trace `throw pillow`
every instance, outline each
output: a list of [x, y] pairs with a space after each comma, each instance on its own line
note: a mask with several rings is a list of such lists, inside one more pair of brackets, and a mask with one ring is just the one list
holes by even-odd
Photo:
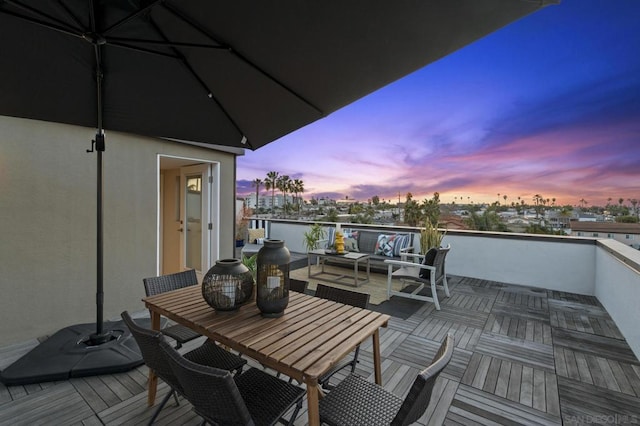
[[411, 235], [405, 234], [397, 234], [394, 240], [393, 255], [395, 257], [401, 257], [401, 250], [408, 248], [411, 240]]
[[[434, 261], [436, 256], [438, 252], [438, 249], [434, 248], [432, 248], [428, 250], [428, 251], [425, 255], [422, 264], [425, 265], [433, 266]], [[420, 269], [419, 276], [421, 278], [426, 279], [430, 279], [430, 275], [431, 271], [427, 269]]]
[[396, 235], [379, 234], [376, 245], [375, 254], [389, 257], [393, 257], [394, 242]]
[[351, 252], [359, 252], [358, 244], [356, 239], [352, 237], [345, 237], [344, 240], [344, 247], [346, 251]]

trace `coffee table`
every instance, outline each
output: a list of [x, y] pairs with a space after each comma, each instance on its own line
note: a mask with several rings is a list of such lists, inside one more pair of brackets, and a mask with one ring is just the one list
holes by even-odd
[[[308, 252], [308, 277], [340, 284], [348, 284], [357, 287], [362, 284], [368, 283], [370, 279], [370, 255], [366, 253], [348, 252], [344, 254], [335, 254], [322, 249], [317, 249]], [[344, 273], [338, 273], [325, 270], [325, 264], [328, 259], [333, 262], [342, 263], [353, 265], [353, 275], [346, 272], [351, 270], [346, 269]], [[320, 268], [320, 271], [313, 273], [311, 272], [312, 260], [317, 258], [317, 264]], [[365, 266], [366, 276], [359, 276], [359, 267], [362, 262]]]

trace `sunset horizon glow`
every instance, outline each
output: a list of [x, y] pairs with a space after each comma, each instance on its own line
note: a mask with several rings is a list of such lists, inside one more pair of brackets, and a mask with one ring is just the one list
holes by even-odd
[[[365, 202], [375, 196], [395, 204], [410, 192], [418, 202], [438, 192], [442, 203], [505, 203], [524, 201], [531, 205], [536, 193], [558, 205], [595, 205], [618, 204], [618, 199], [640, 199], [640, 4], [635, 0], [563, 0], [514, 23], [307, 126], [254, 151], [248, 151], [237, 160], [237, 195], [242, 197], [256, 192], [252, 182], [271, 171], [304, 181], [304, 198], [354, 199]], [[261, 194], [271, 194], [262, 185]]]

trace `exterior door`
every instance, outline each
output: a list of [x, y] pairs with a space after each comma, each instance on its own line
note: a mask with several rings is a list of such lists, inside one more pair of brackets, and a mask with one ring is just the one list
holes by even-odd
[[181, 183], [180, 218], [182, 235], [181, 240], [181, 269], [194, 269], [200, 273], [208, 270], [210, 257], [212, 221], [211, 216], [211, 167], [208, 163], [181, 168]]

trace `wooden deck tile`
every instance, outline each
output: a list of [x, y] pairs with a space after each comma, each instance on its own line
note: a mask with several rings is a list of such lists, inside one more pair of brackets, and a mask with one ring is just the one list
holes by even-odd
[[555, 349], [556, 367], [557, 375], [587, 384], [633, 396], [640, 397], [640, 377], [632, 365], [614, 360], [605, 358], [591, 354], [587, 354], [566, 348], [556, 347]]
[[496, 314], [493, 313], [489, 315], [484, 331], [494, 334], [498, 334], [534, 342], [545, 344], [552, 344], [551, 326], [547, 323], [528, 319], [515, 317], [510, 315]]
[[558, 291], [552, 290], [547, 290], [547, 294], [548, 300], [556, 300], [572, 302], [587, 305], [597, 306], [601, 307], [602, 306], [595, 296], [583, 295], [572, 293]]
[[618, 424], [636, 423], [640, 422], [640, 398], [627, 395], [562, 377], [558, 377], [558, 389], [562, 410], [562, 414], [565, 424], [582, 424], [589, 423], [589, 418], [593, 419], [599, 417], [601, 423]]
[[497, 301], [492, 309], [491, 313], [497, 316], [507, 316], [525, 320], [537, 321], [545, 324], [549, 324], [549, 311], [543, 308], [531, 307], [527, 304], [507, 303]]
[[[421, 370], [429, 364], [435, 355], [441, 343], [410, 335], [389, 355], [389, 358], [414, 367]], [[442, 375], [453, 379], [459, 381], [467, 367], [468, 360], [470, 359], [472, 352], [456, 348], [449, 364], [443, 371]]]
[[431, 340], [438, 341], [442, 341], [448, 333], [453, 333], [455, 337], [455, 343], [458, 348], [470, 350], [474, 349], [479, 339], [482, 330], [465, 325], [460, 323], [443, 320], [430, 316], [425, 319], [415, 328], [411, 334]]
[[636, 365], [640, 365], [638, 360], [626, 341], [582, 332], [572, 331], [560, 328], [553, 328], [553, 345], [571, 350], [575, 350], [587, 354], [591, 354], [597, 356], [601, 356], [606, 358]]
[[8, 406], [3, 406], [0, 410], [0, 425], [31, 425], [42, 422], [44, 418], [51, 424], [71, 424], [94, 415], [93, 411], [76, 390], [71, 383], [65, 382], [19, 399], [13, 402]]
[[624, 338], [613, 320], [601, 306], [586, 305], [573, 302], [553, 301], [550, 304], [550, 318], [552, 326], [560, 328], [603, 336], [623, 340]]
[[544, 425], [561, 425], [561, 417], [539, 411], [535, 409], [482, 391], [460, 383], [449, 412], [452, 417], [452, 421], [464, 424], [471, 424], [475, 422], [482, 424]]
[[476, 352], [500, 358], [504, 360], [515, 362], [530, 367], [542, 369], [554, 373], [555, 369], [553, 351], [553, 346], [519, 339], [497, 334], [487, 333], [483, 333], [476, 348]]
[[480, 312], [489, 313], [492, 309], [494, 301], [494, 297], [486, 297], [461, 293], [451, 293], [451, 297], [445, 299], [441, 301], [441, 305], [446, 305], [450, 307], [455, 307], [459, 309], [463, 309]]
[[524, 287], [520, 289], [515, 288], [512, 286], [507, 286], [498, 292], [496, 299], [497, 303], [512, 305], [517, 305], [522, 307], [526, 307], [537, 310], [548, 311], [547, 292], [543, 290], [528, 287]]
[[476, 352], [469, 362], [469, 367], [462, 378], [460, 383], [521, 404], [555, 416], [559, 416], [558, 396], [555, 375], [542, 369], [537, 369]]
[[462, 309], [444, 304], [441, 304], [441, 310], [432, 312], [431, 317], [445, 321], [450, 321], [476, 328], [483, 329], [489, 314], [488, 312], [480, 312], [473, 310]]

